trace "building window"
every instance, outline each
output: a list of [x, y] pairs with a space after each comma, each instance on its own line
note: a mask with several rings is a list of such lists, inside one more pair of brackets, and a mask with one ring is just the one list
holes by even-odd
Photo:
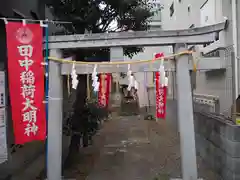
[[159, 10], [157, 10], [153, 12], [154, 14], [155, 15], [151, 18], [152, 20], [152, 22], [161, 22], [161, 11]]
[[219, 32], [216, 32], [215, 35], [215, 41], [218, 41], [219, 39]]
[[191, 11], [191, 8], [189, 4], [188, 6], [188, 13], [192, 12]]
[[172, 3], [172, 5], [170, 7], [170, 17], [172, 17], [174, 13], [174, 3]]

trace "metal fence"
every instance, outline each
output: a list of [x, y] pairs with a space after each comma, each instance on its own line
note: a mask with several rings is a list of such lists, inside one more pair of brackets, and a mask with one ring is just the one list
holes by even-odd
[[193, 94], [194, 109], [198, 111], [202, 111], [214, 113], [220, 113], [220, 108], [219, 97], [209, 95], [199, 94]]
[[233, 72], [235, 64], [234, 63], [234, 51], [233, 46], [227, 46], [223, 51], [223, 61], [226, 68], [226, 74], [224, 92], [224, 96], [220, 102], [222, 107], [221, 109], [221, 113], [226, 116], [229, 117], [231, 117], [232, 113], [232, 106], [234, 103], [236, 97], [234, 95], [234, 89], [236, 88], [234, 85], [234, 78], [238, 78], [239, 77], [234, 77], [234, 73]]

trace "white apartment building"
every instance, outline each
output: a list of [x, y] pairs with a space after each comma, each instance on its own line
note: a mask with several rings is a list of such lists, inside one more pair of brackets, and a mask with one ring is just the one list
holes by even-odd
[[[233, 52], [232, 27], [232, 21], [231, 0], [163, 0], [162, 21], [162, 29], [166, 30], [177, 29], [185, 29], [209, 25], [220, 22], [226, 17], [228, 18], [229, 22], [229, 26], [226, 32], [222, 32], [216, 36], [216, 42], [209, 45], [195, 47], [205, 56], [215, 58], [219, 58], [219, 62], [222, 69], [216, 70], [210, 70], [198, 71], [194, 77], [195, 81], [194, 93], [198, 94], [209, 95], [219, 97], [220, 103], [220, 113], [229, 113], [230, 108], [232, 104], [233, 94], [233, 77], [231, 52]], [[168, 85], [173, 86], [173, 85], [169, 79], [170, 84]], [[173, 50], [169, 49], [169, 53]]]
[[148, 1], [152, 6], [152, 10], [154, 13], [154, 15], [151, 20], [152, 20], [150, 24], [151, 27], [149, 27], [153, 30], [156, 29], [160, 29], [161, 27], [161, 14], [162, 4], [162, 0], [150, 0]]
[[[221, 21], [226, 17], [229, 19], [229, 25], [227, 30], [216, 35], [216, 41], [213, 43], [208, 45], [193, 47], [201, 52], [203, 56], [202, 58], [207, 57], [218, 59], [218, 66], [223, 67], [218, 70], [201, 70], [191, 76], [194, 83], [194, 94], [206, 96], [210, 95], [219, 98], [220, 104], [220, 112], [228, 114], [230, 111], [233, 100], [233, 74], [231, 53], [233, 52], [232, 21], [231, 0], [150, 0], [154, 7], [158, 9], [158, 14], [153, 17], [151, 30], [162, 29], [162, 30], [181, 29], [186, 29], [214, 24]], [[144, 106], [148, 105], [148, 100], [145, 83], [147, 82], [147, 86], [153, 85], [153, 73], [137, 73], [136, 76], [140, 85], [138, 93], [140, 102], [140, 106]], [[143, 52], [138, 54], [132, 58], [134, 60], [149, 59], [153, 58], [154, 53], [163, 52], [166, 54], [172, 54], [172, 47], [146, 47]], [[176, 98], [176, 92], [174, 93], [176, 86], [174, 80], [174, 72], [169, 74], [169, 95]], [[152, 94], [151, 101], [155, 99]], [[125, 58], [127, 61], [129, 58]]]

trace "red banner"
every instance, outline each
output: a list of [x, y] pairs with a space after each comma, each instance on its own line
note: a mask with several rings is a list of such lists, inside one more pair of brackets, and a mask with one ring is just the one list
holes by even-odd
[[46, 115], [44, 102], [44, 68], [42, 64], [43, 60], [42, 40], [43, 33], [42, 29], [39, 24], [29, 24], [23, 25], [23, 23], [9, 22], [6, 25], [7, 38], [8, 60], [8, 73], [10, 93], [10, 97], [12, 112], [12, 117], [14, 129], [15, 141], [16, 144], [22, 144], [36, 140], [45, 140], [46, 136]]
[[109, 73], [105, 74], [100, 74], [100, 82], [99, 86], [98, 99], [99, 105], [104, 107], [108, 107], [109, 101], [110, 88], [111, 80], [111, 74]]
[[[160, 73], [158, 72], [156, 72], [155, 75], [156, 94], [156, 117], [159, 118], [165, 119], [166, 117], [166, 109], [167, 93], [167, 88], [166, 86], [162, 87], [160, 83]], [[159, 53], [155, 55], [155, 59], [157, 59], [163, 57], [164, 55], [163, 53]]]

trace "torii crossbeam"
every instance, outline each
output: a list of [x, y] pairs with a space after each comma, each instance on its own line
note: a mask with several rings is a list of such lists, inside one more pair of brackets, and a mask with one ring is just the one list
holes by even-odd
[[[55, 57], [59, 55], [54, 50], [58, 49], [75, 48], [90, 48], [111, 47], [111, 61], [116, 61], [123, 60], [123, 52], [122, 48], [128, 46], [166, 46], [173, 45], [175, 54], [187, 50], [187, 45], [196, 45], [200, 44], [211, 43], [215, 41], [215, 34], [226, 29], [227, 20], [223, 22], [209, 26], [183, 30], [137, 32], [128, 32], [80, 35], [53, 36], [49, 38], [49, 42], [50, 56]], [[177, 89], [178, 107], [178, 123], [180, 135], [181, 148], [182, 168], [183, 180], [198, 180], [197, 169], [195, 143], [193, 113], [193, 109], [189, 69], [191, 69], [191, 64], [189, 64], [189, 55], [184, 54], [175, 58], [176, 62]], [[71, 73], [71, 65], [64, 63], [50, 60], [49, 66], [49, 110], [48, 133], [48, 167], [47, 172], [48, 180], [61, 180], [62, 158], [62, 79], [62, 75]], [[120, 67], [106, 65], [98, 67], [98, 72], [110, 73], [117, 72], [127, 72], [126, 66]], [[90, 74], [93, 70], [93, 66], [89, 65], [77, 65], [76, 68], [78, 74]], [[140, 65], [135, 67], [132, 67], [134, 72], [156, 71], [159, 65], [155, 64], [151, 70], [146, 66], [144, 67]], [[204, 65], [206, 69], [207, 67], [206, 61]], [[170, 69], [175, 67], [169, 65]]]

